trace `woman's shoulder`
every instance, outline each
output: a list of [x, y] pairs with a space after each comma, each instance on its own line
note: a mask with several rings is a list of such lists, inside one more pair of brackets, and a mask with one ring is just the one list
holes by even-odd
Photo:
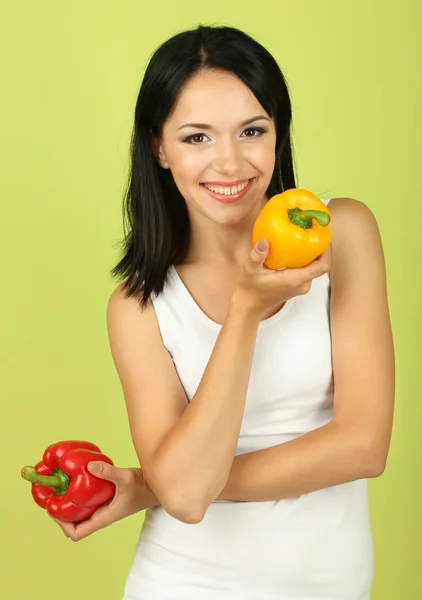
[[354, 260], [357, 255], [356, 246], [366, 245], [368, 247], [381, 246], [381, 240], [378, 225], [374, 214], [370, 208], [363, 202], [355, 198], [345, 197], [336, 197], [331, 199], [328, 206], [330, 211], [331, 219], [330, 226], [332, 234], [332, 266], [329, 275], [330, 281], [337, 270], [341, 272], [345, 264]]
[[330, 227], [332, 231], [333, 245], [353, 246], [353, 239], [351, 239], [351, 233], [357, 229], [362, 227], [371, 228], [377, 228], [377, 222], [374, 214], [367, 204], [355, 198], [345, 197], [336, 197], [331, 199], [328, 206], [330, 211], [331, 217]]
[[154, 317], [153, 301], [149, 298], [143, 307], [141, 303], [142, 288], [134, 294], [129, 295], [129, 291], [131, 286], [131, 282], [123, 282], [114, 289], [109, 297], [107, 305], [107, 323], [109, 327], [114, 322], [118, 322], [122, 323], [126, 321], [140, 323], [149, 323]]
[[332, 211], [337, 215], [341, 215], [345, 216], [350, 215], [369, 215], [373, 214], [370, 208], [362, 201], [355, 198], [347, 197], [334, 197], [330, 199], [328, 206], [331, 214]]
[[383, 250], [380, 230], [375, 216], [371, 209], [363, 202], [354, 198], [344, 197], [331, 198], [329, 205], [331, 217], [330, 227], [332, 234], [332, 266], [330, 274], [330, 280], [336, 271], [342, 280], [345, 276], [344, 269], [346, 265], [354, 264], [356, 268], [363, 267], [374, 261], [378, 263], [374, 268], [383, 268]]

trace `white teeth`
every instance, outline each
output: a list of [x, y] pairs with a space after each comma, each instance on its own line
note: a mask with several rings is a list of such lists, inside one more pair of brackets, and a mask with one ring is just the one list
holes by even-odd
[[205, 184], [203, 185], [213, 192], [228, 196], [234, 194], [238, 193], [244, 189], [248, 185], [249, 181], [248, 181], [244, 183], [236, 186], [226, 187], [209, 185]]

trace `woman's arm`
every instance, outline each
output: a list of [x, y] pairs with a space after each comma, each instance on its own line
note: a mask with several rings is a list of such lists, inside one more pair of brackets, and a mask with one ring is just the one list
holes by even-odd
[[108, 306], [107, 319], [111, 350], [124, 393], [133, 443], [148, 484], [168, 513], [180, 520], [191, 523], [200, 522], [209, 504], [222, 490], [228, 477], [235, 452], [243, 415], [247, 388], [260, 316], [244, 310], [242, 305], [233, 302], [216, 342], [197, 390], [189, 403], [175, 371], [173, 362], [163, 345], [154, 310], [151, 305], [141, 312], [136, 299], [126, 299], [118, 288], [111, 297]]
[[385, 467], [391, 436], [395, 386], [395, 365], [393, 341], [388, 307], [385, 265], [382, 244], [377, 223], [371, 211], [362, 203], [352, 199], [337, 198], [330, 203], [332, 236], [331, 299], [330, 311], [333, 371], [335, 384], [334, 403], [334, 417], [330, 423], [287, 443], [236, 457], [226, 486], [219, 498], [228, 500], [263, 501], [292, 497], [353, 480], [381, 475]]

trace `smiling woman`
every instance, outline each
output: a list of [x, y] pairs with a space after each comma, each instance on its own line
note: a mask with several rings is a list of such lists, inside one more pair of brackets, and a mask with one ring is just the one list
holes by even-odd
[[[128, 230], [123, 243], [123, 256], [111, 274], [125, 278], [125, 290], [140, 297], [144, 307], [152, 293], [161, 293], [169, 266], [188, 261], [188, 251], [195, 251], [195, 222], [201, 221], [201, 234], [227, 245], [229, 231], [241, 224], [243, 242], [239, 240], [237, 264], [250, 242], [245, 225], [252, 227], [253, 221], [266, 199], [286, 189], [296, 187], [290, 139], [291, 104], [284, 76], [273, 57], [248, 35], [233, 28], [199, 27], [194, 31], [180, 33], [165, 42], [153, 55], [147, 67], [136, 105], [132, 147], [131, 173], [126, 195], [127, 213], [134, 211], [139, 217]], [[232, 186], [248, 182], [248, 187], [237, 196], [233, 195]], [[218, 225], [227, 225], [226, 233], [222, 237]], [[204, 183], [215, 187], [207, 189]]]
[[374, 571], [366, 479], [383, 473], [390, 441], [394, 393], [394, 357], [386, 291], [384, 256], [376, 220], [364, 203], [348, 198], [320, 199], [330, 205], [332, 244], [312, 264], [276, 271], [264, 267], [269, 245], [263, 238], [251, 249], [252, 230], [259, 213], [273, 195], [296, 187], [290, 140], [291, 107], [285, 80], [274, 58], [248, 35], [231, 27], [201, 27], [173, 36], [156, 51], [147, 68], [136, 105], [131, 171], [125, 206], [128, 225], [122, 257], [112, 273], [125, 278], [111, 295], [106, 312], [111, 350], [125, 398], [132, 438], [142, 470], [119, 469], [105, 464], [101, 476], [114, 482], [118, 491], [113, 501], [85, 522], [65, 531], [76, 540], [146, 507], [148, 511], [125, 588], [125, 600], [157, 599], [212, 600], [274, 599], [369, 600]]

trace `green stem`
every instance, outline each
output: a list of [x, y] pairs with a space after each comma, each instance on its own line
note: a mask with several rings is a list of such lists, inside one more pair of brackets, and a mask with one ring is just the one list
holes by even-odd
[[36, 484], [52, 487], [55, 493], [59, 495], [62, 495], [66, 493], [70, 479], [68, 475], [58, 468], [54, 470], [52, 475], [45, 475], [39, 474], [33, 466], [24, 466], [21, 471], [21, 476], [26, 480]]
[[302, 228], [307, 229], [312, 227], [312, 219], [314, 219], [322, 226], [327, 226], [330, 222], [330, 216], [327, 212], [315, 210], [303, 210], [299, 208], [295, 208], [293, 209], [289, 209], [288, 212], [289, 217], [293, 223]]

